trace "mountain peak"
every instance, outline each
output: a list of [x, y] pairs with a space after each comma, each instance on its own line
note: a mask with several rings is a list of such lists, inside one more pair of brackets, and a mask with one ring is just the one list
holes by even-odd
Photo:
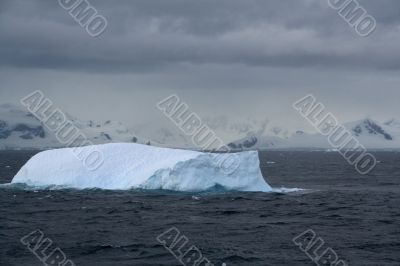
[[[0, 104], [0, 146], [4, 149], [13, 149], [17, 148], [34, 149], [41, 149], [63, 147], [56, 137], [56, 132], [50, 130], [38, 119], [31, 113], [21, 105], [10, 103]], [[111, 121], [104, 123], [97, 123], [93, 121], [83, 121], [65, 113], [67, 120], [71, 121], [74, 127], [79, 130], [79, 134], [83, 134], [92, 144], [99, 144], [113, 142], [132, 142], [143, 143], [143, 141], [137, 138], [135, 134], [119, 122]]]
[[393, 138], [389, 133], [384, 130], [382, 125], [370, 118], [365, 119], [354, 122], [348, 123], [347, 126], [349, 130], [351, 130], [354, 135], [358, 137], [361, 136], [371, 136], [375, 135], [377, 136], [381, 136], [386, 140], [393, 140]]

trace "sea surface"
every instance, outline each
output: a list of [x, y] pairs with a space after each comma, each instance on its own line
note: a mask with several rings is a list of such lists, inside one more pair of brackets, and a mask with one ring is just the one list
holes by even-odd
[[[182, 265], [169, 251], [157, 241], [157, 236], [173, 227], [188, 238], [189, 244], [198, 247], [202, 254], [215, 265], [242, 266], [272, 265], [276, 266], [317, 265], [294, 244], [292, 239], [303, 232], [310, 229], [325, 242], [323, 249], [331, 247], [347, 265], [366, 265], [371, 266], [400, 265], [400, 152], [373, 152], [379, 161], [376, 168], [368, 175], [361, 176], [336, 152], [296, 152], [262, 151], [260, 155], [262, 173], [272, 187], [301, 188], [305, 190], [292, 193], [247, 193], [218, 190], [199, 193], [179, 193], [167, 191], [37, 190], [25, 188], [0, 188], [0, 266], [44, 265], [19, 239], [39, 228], [53, 243], [52, 247], [59, 247], [76, 266], [163, 265]], [[34, 153], [23, 151], [0, 152], [0, 183], [8, 183], [20, 168]]]

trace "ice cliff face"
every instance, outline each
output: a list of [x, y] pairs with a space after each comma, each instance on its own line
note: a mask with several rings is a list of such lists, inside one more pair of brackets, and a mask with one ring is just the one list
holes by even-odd
[[[260, 171], [258, 153], [254, 151], [244, 152], [233, 154], [225, 154], [225, 160], [233, 159], [234, 164], [230, 164], [231, 169], [226, 169], [227, 165], [222, 167], [220, 163], [221, 154], [204, 153], [192, 151], [154, 147], [145, 145], [119, 143], [115, 144], [96, 145], [96, 150], [102, 153], [104, 158], [103, 163], [95, 170], [88, 169], [82, 161], [77, 159], [71, 149], [59, 149], [42, 152], [36, 155], [25, 164], [13, 179], [12, 183], [22, 183], [31, 186], [37, 186], [41, 187], [56, 186], [81, 189], [90, 188], [111, 189], [122, 190], [135, 188], [150, 189], [163, 189], [179, 191], [202, 191], [210, 189], [216, 186], [220, 186], [230, 190], [253, 191], [272, 191], [271, 187], [266, 183]], [[77, 148], [79, 153], [83, 153], [92, 147]]]

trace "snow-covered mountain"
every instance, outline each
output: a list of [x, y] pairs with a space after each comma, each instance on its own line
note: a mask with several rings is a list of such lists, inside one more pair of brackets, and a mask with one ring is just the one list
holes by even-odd
[[239, 118], [234, 121], [226, 116], [220, 115], [219, 116], [207, 117], [202, 118], [202, 122], [211, 128], [216, 134], [218, 136], [226, 142], [228, 142], [236, 139], [240, 136], [245, 136], [249, 134], [263, 134], [266, 130], [269, 123], [270, 123], [268, 119], [259, 120], [249, 117]]
[[[275, 135], [257, 134], [251, 134], [245, 137], [232, 142], [228, 145], [234, 149], [328, 149], [332, 148], [328, 142], [326, 137], [318, 133], [311, 134], [299, 130], [287, 137], [283, 138]], [[400, 149], [400, 124], [397, 120], [392, 119], [384, 123], [381, 123], [369, 118], [351, 122], [343, 124], [361, 144], [370, 149]]]
[[[268, 120], [258, 120], [249, 118], [239, 119], [233, 121], [224, 116], [203, 118], [203, 123], [209, 126], [215, 133], [219, 137], [233, 149], [237, 150], [246, 149], [331, 149], [326, 137], [316, 133], [308, 133], [301, 130], [290, 131], [282, 127], [275, 126]], [[199, 149], [191, 141], [190, 136], [186, 136], [177, 126], [167, 119], [161, 122], [136, 125], [133, 130], [116, 121], [97, 122], [93, 121], [82, 121], [66, 113], [68, 119], [94, 144], [117, 142], [130, 142], [145, 143], [157, 146], [192, 149]], [[49, 131], [43, 124], [22, 106], [10, 104], [2, 104], [0, 108], [0, 149], [41, 149], [61, 147], [53, 132]], [[380, 123], [370, 118], [364, 119], [344, 124], [349, 131], [355, 136], [357, 140], [367, 148], [376, 149], [400, 149], [400, 121], [393, 119]]]
[[[231, 148], [235, 150], [258, 149], [332, 149], [326, 137], [318, 133], [311, 133], [300, 130], [291, 131], [280, 126], [276, 126], [269, 119], [259, 120], [248, 118], [236, 118], [236, 122], [226, 116], [204, 117], [201, 121], [211, 128], [215, 133], [219, 137]], [[394, 119], [389, 120], [384, 123], [380, 123], [370, 118], [360, 120], [343, 124], [366, 148], [377, 149], [400, 149], [400, 122]], [[167, 120], [162, 124], [142, 125], [134, 129], [142, 136], [148, 136], [165, 146], [196, 149], [189, 137], [184, 135], [171, 121]]]
[[190, 138], [188, 137], [181, 131], [170, 121], [166, 119], [167, 120], [156, 122], [158, 123], [151, 122], [143, 124], [137, 124], [134, 128], [134, 132], [139, 136], [151, 140], [151, 143], [158, 146], [174, 148], [188, 148], [195, 149], [194, 145], [191, 142]]
[[[0, 149], [42, 149], [58, 147], [62, 146], [56, 138], [54, 133], [46, 128], [35, 116], [21, 106], [10, 104], [2, 104], [0, 107]], [[66, 113], [67, 118], [83, 133], [88, 140], [95, 144], [115, 142], [133, 142], [144, 143], [144, 141], [137, 138], [133, 132], [119, 122], [111, 121], [107, 121], [102, 123], [98, 123], [93, 121], [82, 121]]]
[[[216, 136], [220, 138], [224, 143], [228, 143], [248, 134], [263, 134], [266, 129], [268, 124], [268, 120], [259, 120], [248, 118], [239, 119], [234, 121], [225, 116], [208, 117], [202, 117], [202, 124], [206, 125], [212, 129]], [[162, 146], [167, 147], [171, 147], [191, 149], [200, 149], [196, 147], [191, 139], [191, 137], [185, 134], [172, 122], [167, 118], [156, 123], [148, 123], [135, 125], [134, 129], [138, 136], [145, 136]]]

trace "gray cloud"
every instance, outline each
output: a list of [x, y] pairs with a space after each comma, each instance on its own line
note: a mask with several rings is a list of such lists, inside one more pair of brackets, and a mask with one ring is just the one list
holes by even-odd
[[396, 10], [400, 10], [400, 2], [394, 0], [372, 1], [359, 1], [378, 21], [378, 30], [368, 38], [360, 38], [328, 5], [327, 1], [313, 0], [302, 1], [228, 0], [211, 1], [173, 0], [166, 1], [152, 0], [119, 1], [115, 4], [108, 1], [92, 1], [93, 5], [108, 19], [109, 26], [104, 34], [98, 38], [92, 38], [58, 5], [57, 1], [16, 1], [4, 1], [0, 21], [1, 44], [0, 48], [1, 66], [6, 67], [62, 69], [95, 72], [153, 71], [172, 64], [188, 63], [195, 64], [211, 63], [220, 64], [239, 64], [261, 66], [270, 66], [307, 67], [311, 66], [326, 67], [385, 69], [398, 69], [400, 60], [399, 32], [400, 18]]
[[[96, 38], [90, 37], [55, 0], [2, 0], [0, 6], [0, 95], [2, 101], [16, 101], [31, 90], [41, 89], [53, 99], [72, 113], [85, 118], [116, 118], [132, 124], [161, 118], [153, 106], [168, 93], [178, 93], [198, 112], [205, 115], [222, 114], [248, 114], [258, 118], [274, 116], [276, 120], [296, 123], [298, 118], [291, 108], [291, 102], [311, 91], [345, 121], [371, 114], [381, 117], [399, 116], [400, 108], [397, 102], [400, 95], [398, 88], [400, 61], [400, 2], [396, 0], [358, 0], [377, 21], [377, 30], [367, 38], [359, 37], [328, 4], [328, 0], [142, 0], [89, 0], [109, 22], [105, 33]], [[91, 108], [87, 108], [89, 100]]]

